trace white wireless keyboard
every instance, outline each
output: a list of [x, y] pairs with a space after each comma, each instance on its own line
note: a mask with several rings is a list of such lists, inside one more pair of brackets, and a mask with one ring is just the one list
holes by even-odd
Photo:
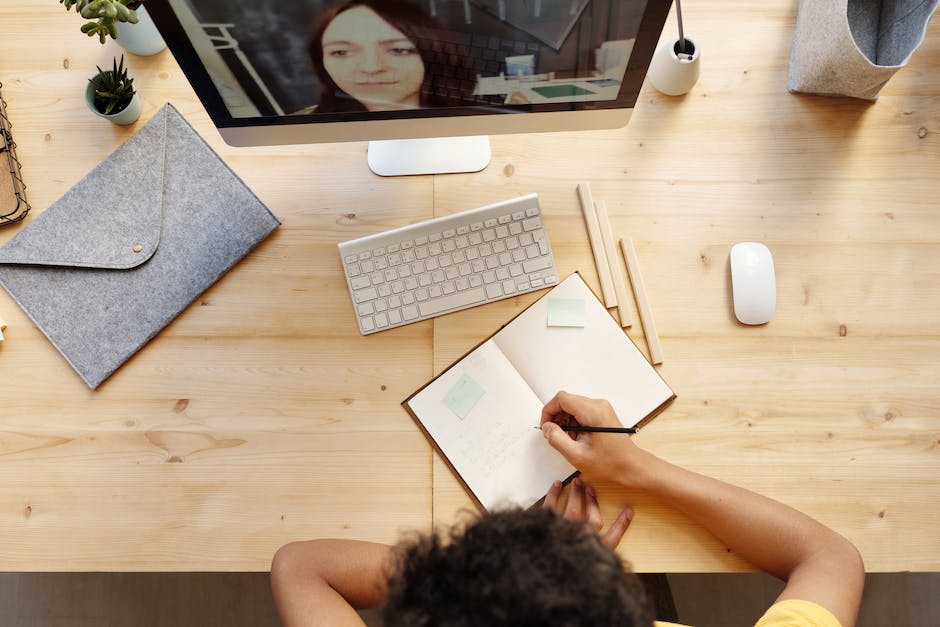
[[544, 226], [537, 196], [533, 194], [511, 200], [345, 242], [338, 245], [361, 334], [368, 334], [528, 292], [558, 283], [558, 274]]

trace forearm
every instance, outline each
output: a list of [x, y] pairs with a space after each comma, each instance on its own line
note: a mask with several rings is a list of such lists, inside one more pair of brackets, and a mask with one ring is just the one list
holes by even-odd
[[759, 568], [786, 580], [801, 561], [833, 544], [844, 542], [841, 536], [809, 517], [783, 504], [742, 488], [678, 467], [643, 450], [640, 454], [643, 471], [640, 488], [682, 512], [710, 532], [728, 547]]
[[760, 569], [789, 582], [779, 599], [801, 599], [818, 603], [828, 609], [847, 627], [855, 623], [864, 583], [864, 567], [857, 549], [842, 536], [808, 516], [784, 504], [739, 487], [673, 465], [645, 451], [640, 451], [634, 462], [644, 469], [636, 473], [634, 479], [625, 483], [649, 493], [680, 511], [711, 533], [727, 547]]
[[324, 625], [363, 625], [355, 609], [381, 605], [385, 600], [387, 571], [393, 557], [392, 548], [385, 545], [347, 540], [316, 540], [307, 542], [294, 542], [280, 549], [274, 559], [271, 572], [272, 590], [279, 614], [285, 627]]

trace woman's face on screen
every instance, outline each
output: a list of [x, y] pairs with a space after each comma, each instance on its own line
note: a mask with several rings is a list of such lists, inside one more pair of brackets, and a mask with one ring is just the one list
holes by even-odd
[[369, 110], [384, 110], [420, 107], [420, 90], [426, 70], [416, 45], [402, 33], [368, 7], [359, 6], [340, 13], [325, 29], [321, 40], [324, 67], [339, 88], [362, 103]]

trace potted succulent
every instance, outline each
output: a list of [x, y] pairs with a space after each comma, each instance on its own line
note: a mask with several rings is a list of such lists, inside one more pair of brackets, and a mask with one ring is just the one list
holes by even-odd
[[136, 121], [140, 116], [142, 108], [141, 102], [133, 85], [133, 79], [128, 76], [127, 70], [124, 66], [124, 58], [122, 54], [120, 64], [115, 57], [112, 69], [106, 71], [98, 67], [98, 74], [89, 79], [85, 96], [87, 105], [94, 113], [119, 125], [129, 125]]
[[143, 56], [155, 54], [167, 47], [140, 0], [58, 0], [68, 10], [75, 9], [87, 22], [81, 26], [81, 31], [92, 37], [97, 35], [103, 45], [109, 36], [116, 41], [127, 51]]

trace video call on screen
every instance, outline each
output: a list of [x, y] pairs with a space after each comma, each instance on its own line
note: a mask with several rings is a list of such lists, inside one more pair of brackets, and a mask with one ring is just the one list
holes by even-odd
[[646, 4], [628, 0], [368, 0], [361, 1], [311, 0], [302, 3], [267, 0], [169, 0], [232, 118], [309, 115], [349, 111], [377, 111], [435, 107], [502, 106], [617, 100]]

